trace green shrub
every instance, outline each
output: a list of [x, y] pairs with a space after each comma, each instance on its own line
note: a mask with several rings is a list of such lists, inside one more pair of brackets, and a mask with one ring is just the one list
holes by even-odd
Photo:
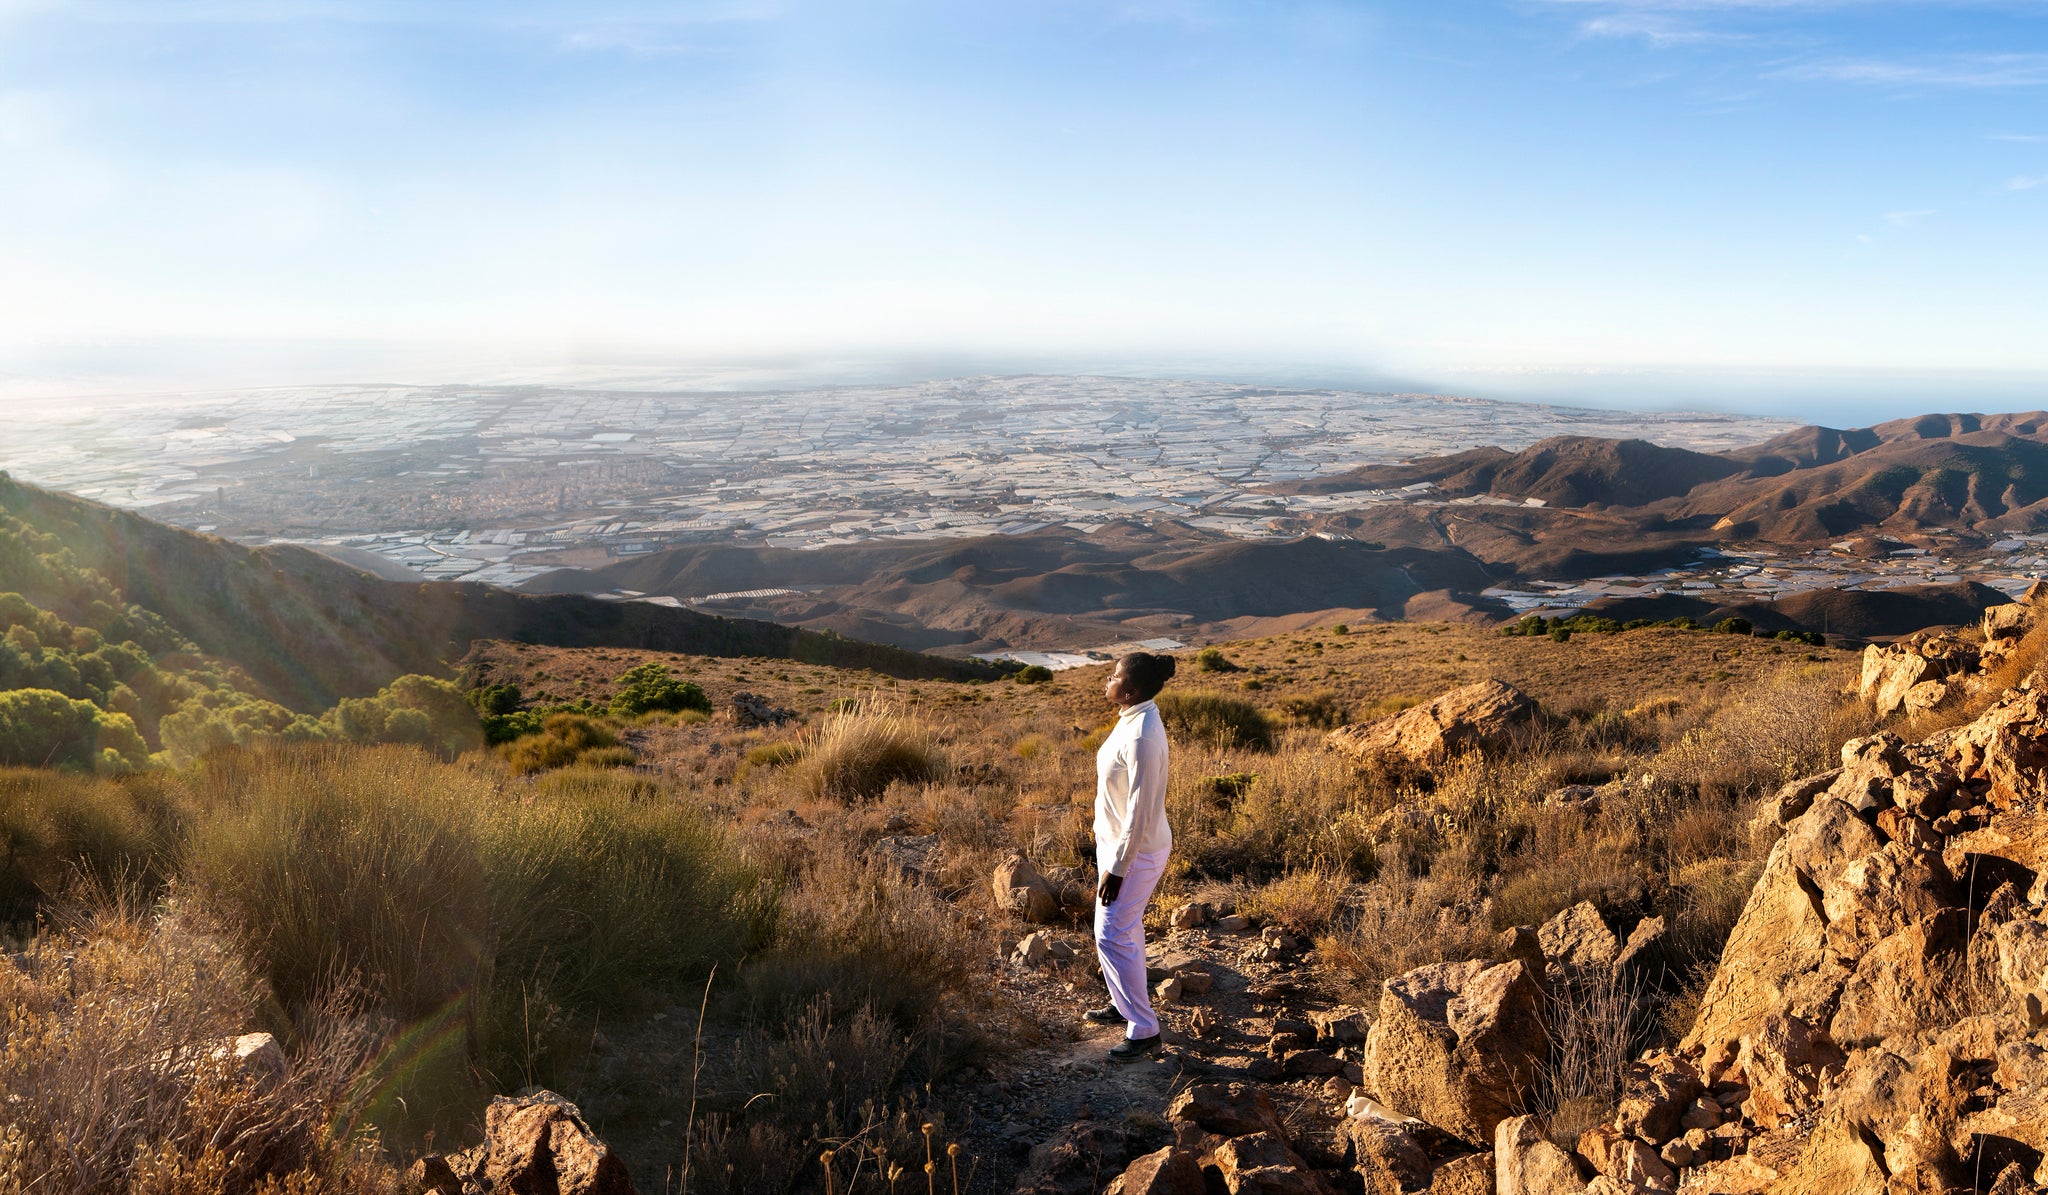
[[1194, 660], [1197, 671], [1213, 673], [1227, 673], [1241, 671], [1241, 667], [1226, 657], [1220, 649], [1213, 647], [1206, 647], [1197, 652]]
[[1337, 635], [1347, 635], [1351, 632], [1349, 625], [1344, 623], [1337, 623], [1332, 628], [1332, 632]]
[[1261, 709], [1244, 699], [1213, 692], [1174, 693], [1161, 693], [1156, 700], [1163, 720], [1170, 735], [1222, 749], [1272, 750], [1275, 734], [1272, 721]]
[[584, 763], [603, 767], [598, 757], [585, 758], [592, 753], [620, 748], [619, 740], [609, 727], [587, 716], [571, 713], [549, 714], [542, 723], [540, 733], [519, 738], [500, 748], [500, 752], [513, 772], [524, 775]]
[[522, 701], [522, 693], [516, 685], [506, 683], [481, 686], [468, 691], [466, 696], [480, 716], [499, 716], [508, 715], [519, 709]]
[[1256, 774], [1242, 772], [1207, 777], [1201, 782], [1217, 799], [1226, 801], [1236, 799], [1248, 791], [1258, 778]]
[[650, 712], [673, 712], [696, 710], [708, 713], [712, 708], [708, 697], [699, 685], [674, 678], [667, 667], [655, 662], [649, 662], [631, 669], [614, 680], [620, 687], [610, 702], [610, 712], [616, 717], [631, 718]]
[[1012, 674], [1012, 678], [1015, 682], [1025, 684], [1040, 684], [1053, 680], [1054, 674], [1050, 669], [1040, 665], [1027, 665]]
[[1569, 627], [1561, 626], [1552, 626], [1548, 633], [1549, 638], [1555, 642], [1561, 643], [1570, 642], [1573, 632]]
[[125, 714], [105, 712], [88, 700], [71, 698], [50, 689], [28, 688], [0, 692], [0, 766], [80, 767], [108, 772], [131, 771], [147, 763], [148, 749], [131, 719]]
[[484, 732], [475, 709], [454, 683], [421, 674], [400, 677], [371, 698], [344, 699], [320, 719], [331, 738], [367, 745], [390, 744], [421, 746], [449, 756], [483, 744]]
[[520, 738], [541, 733], [544, 727], [545, 715], [538, 711], [528, 710], [515, 710], [502, 714], [485, 714], [481, 718], [486, 744], [494, 746], [513, 741]]
[[1753, 634], [1754, 626], [1750, 620], [1732, 616], [1723, 619], [1715, 623], [1712, 628], [1713, 633], [1725, 634], [1748, 635]]

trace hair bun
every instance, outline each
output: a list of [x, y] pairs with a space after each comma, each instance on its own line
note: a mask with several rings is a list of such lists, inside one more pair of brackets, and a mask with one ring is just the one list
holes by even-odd
[[1175, 657], [1169, 655], [1164, 657], [1164, 667], [1163, 669], [1165, 678], [1170, 679], [1176, 675], [1177, 669], [1177, 661]]

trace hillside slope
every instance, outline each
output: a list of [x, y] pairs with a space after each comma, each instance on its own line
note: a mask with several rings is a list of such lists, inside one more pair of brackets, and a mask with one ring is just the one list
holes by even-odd
[[[479, 584], [385, 581], [314, 552], [291, 547], [249, 548], [155, 523], [142, 516], [19, 484], [0, 474], [0, 510], [68, 547], [81, 566], [99, 573], [131, 603], [160, 617], [205, 653], [233, 664], [269, 697], [294, 710], [318, 710], [343, 697], [367, 695], [402, 674], [452, 675], [451, 666], [475, 639], [506, 639], [562, 646], [624, 646], [722, 656], [763, 656], [870, 669], [898, 677], [964, 678], [994, 674], [976, 665], [754, 621], [736, 620], [639, 603], [607, 602], [579, 596], [517, 594]], [[76, 622], [83, 618], [82, 594], [27, 592], [23, 578], [0, 568], [0, 592], [23, 591], [30, 601]]]

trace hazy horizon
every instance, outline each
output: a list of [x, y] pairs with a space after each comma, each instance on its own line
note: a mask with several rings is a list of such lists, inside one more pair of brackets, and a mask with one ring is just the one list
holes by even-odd
[[669, 358], [653, 352], [592, 352], [550, 360], [459, 345], [368, 345], [325, 342], [201, 343], [91, 346], [52, 352], [0, 372], [0, 400], [23, 412], [37, 406], [212, 395], [241, 390], [368, 384], [440, 386], [531, 385], [599, 390], [758, 391], [903, 384], [976, 376], [1095, 376], [1285, 386], [1365, 393], [1417, 393], [1624, 411], [1696, 411], [1765, 415], [1843, 428], [1933, 412], [1995, 413], [2048, 408], [2048, 371], [1777, 370], [1636, 368], [1446, 370], [1435, 375], [1403, 374], [1340, 362], [956, 354], [781, 355], [719, 361]]
[[841, 362], [850, 380], [1026, 370], [1267, 379], [1622, 407], [1698, 406], [1856, 423], [1917, 410], [2037, 407], [2048, 371], [2042, 267], [2048, 264], [2048, 5], [2035, 0], [1489, 0], [1469, 5], [1121, 0], [1040, 5], [823, 5], [794, 0], [400, 5], [384, 0], [5, 0], [0, 3], [0, 264], [0, 395], [23, 396], [370, 378], [427, 381], [632, 370], [803, 373]]

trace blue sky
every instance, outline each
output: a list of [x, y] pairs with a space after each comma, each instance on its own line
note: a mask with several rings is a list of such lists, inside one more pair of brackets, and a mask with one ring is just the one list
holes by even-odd
[[702, 0], [0, 0], [0, 365], [22, 379], [205, 374], [285, 382], [313, 372], [492, 371], [613, 363], [903, 361], [915, 368], [1076, 368], [1396, 382], [1474, 393], [1814, 412], [2048, 405], [2048, 0], [1462, 0], [1354, 3], [1092, 0]]

